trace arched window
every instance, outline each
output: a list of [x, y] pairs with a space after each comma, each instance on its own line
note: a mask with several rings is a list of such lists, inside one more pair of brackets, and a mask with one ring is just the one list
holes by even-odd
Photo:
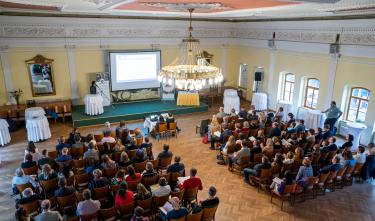
[[305, 94], [304, 107], [311, 109], [316, 109], [317, 105], [318, 98], [319, 94], [319, 90], [320, 82], [318, 79], [312, 78], [308, 78], [307, 81]]
[[288, 74], [285, 74], [285, 78], [283, 87], [282, 100], [291, 102], [293, 97], [295, 82], [295, 75], [290, 73], [286, 73]]
[[347, 112], [346, 120], [351, 121], [357, 121], [364, 122], [365, 120], [366, 115], [369, 101], [370, 92], [368, 89], [359, 87], [353, 87], [351, 90]]

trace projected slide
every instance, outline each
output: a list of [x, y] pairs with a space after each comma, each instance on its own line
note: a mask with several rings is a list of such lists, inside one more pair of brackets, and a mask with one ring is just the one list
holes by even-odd
[[110, 70], [112, 91], [145, 88], [151, 88], [160, 87], [160, 84], [157, 78], [157, 75], [160, 69], [160, 51], [135, 52], [133, 51], [131, 52], [110, 52]]

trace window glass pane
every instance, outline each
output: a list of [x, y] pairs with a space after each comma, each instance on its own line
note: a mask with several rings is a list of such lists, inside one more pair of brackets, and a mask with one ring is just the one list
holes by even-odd
[[289, 81], [294, 82], [295, 80], [295, 76], [292, 74], [287, 74], [286, 77], [286, 81]]
[[294, 84], [291, 84], [291, 92], [294, 92]]
[[369, 97], [369, 91], [364, 89], [362, 89], [361, 88], [360, 93], [361, 98], [368, 99]]
[[352, 98], [350, 102], [350, 109], [357, 109], [359, 104], [359, 99], [353, 98]]
[[319, 88], [319, 80], [315, 79], [309, 79], [308, 82], [308, 86]]
[[306, 101], [306, 106], [311, 107], [312, 105], [312, 98], [307, 98]]
[[284, 96], [284, 100], [289, 101], [290, 93], [289, 92], [285, 92]]
[[360, 112], [358, 112], [358, 116], [357, 121], [364, 122], [365, 121], [366, 113]]
[[368, 106], [368, 102], [363, 100], [362, 99], [360, 106], [359, 111], [366, 113], [367, 111]]
[[352, 92], [352, 96], [360, 97], [359, 96], [359, 89], [353, 88]]
[[287, 82], [285, 84], [285, 90], [288, 91], [290, 90], [290, 87], [291, 83]]
[[356, 119], [356, 111], [352, 110], [349, 110], [349, 111], [348, 115], [347, 120], [351, 121], [355, 121]]
[[318, 99], [319, 92], [320, 91], [316, 90], [314, 92], [314, 99], [318, 100], [316, 99]]
[[317, 99], [313, 99], [312, 108], [316, 108], [317, 106]]

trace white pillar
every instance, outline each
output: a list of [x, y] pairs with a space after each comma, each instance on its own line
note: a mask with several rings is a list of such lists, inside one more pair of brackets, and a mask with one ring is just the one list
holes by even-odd
[[[227, 77], [228, 76], [227, 69], [227, 46], [228, 45], [224, 44], [222, 46], [222, 56], [221, 63], [222, 73], [224, 77]], [[227, 78], [226, 80], [228, 80]]]
[[[277, 103], [275, 102], [273, 102], [274, 97], [278, 97], [277, 96], [273, 96], [273, 91], [274, 93], [273, 87], [274, 71], [276, 56], [276, 49], [274, 48], [270, 48], [270, 58], [269, 69], [267, 85], [268, 103], [268, 108], [276, 108], [273, 106]], [[278, 91], [276, 90], [275, 90], [276, 92]]]
[[337, 69], [337, 65], [339, 60], [340, 55], [338, 54], [331, 54], [330, 65], [330, 67], [327, 85], [327, 94], [323, 97], [325, 97], [323, 109], [325, 109], [329, 107], [331, 102], [333, 99], [333, 94], [335, 81]]
[[0, 56], [2, 67], [2, 69], [4, 77], [5, 85], [7, 93], [8, 101], [12, 102], [13, 103], [10, 99], [8, 92], [13, 91], [14, 91], [13, 83], [12, 81], [10, 67], [9, 62], [8, 51], [8, 47], [6, 46], [0, 46]]
[[76, 73], [75, 55], [74, 51], [75, 47], [75, 45], [65, 45], [65, 47], [67, 51], [68, 64], [69, 70], [70, 79], [71, 93], [71, 99], [73, 103], [73, 104], [77, 103], [79, 98], [78, 91], [78, 87]]

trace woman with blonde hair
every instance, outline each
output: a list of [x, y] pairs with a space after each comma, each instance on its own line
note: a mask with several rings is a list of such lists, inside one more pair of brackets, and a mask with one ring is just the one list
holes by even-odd
[[302, 165], [300, 167], [296, 177], [296, 181], [303, 187], [308, 178], [314, 176], [313, 171], [313, 169], [311, 165], [311, 160], [310, 162], [309, 158], [305, 157], [302, 162]]
[[110, 159], [110, 158], [107, 154], [103, 154], [105, 155], [102, 155], [102, 163], [101, 165], [103, 169], [108, 169], [115, 168], [116, 166], [116, 162]]
[[217, 133], [221, 133], [222, 128], [218, 121], [216, 116], [214, 114], [210, 125], [209, 126], [210, 135], [211, 147], [209, 148], [214, 149], [215, 149], [215, 142], [219, 140], [219, 135], [218, 137]]
[[151, 197], [152, 195], [150, 191], [148, 190], [147, 189], [142, 183], [138, 183], [137, 186], [136, 192], [134, 196], [135, 200], [145, 200]]
[[136, 139], [140, 138], [144, 138], [143, 137], [141, 133], [141, 129], [139, 128], [137, 128], [134, 130], [135, 136]]
[[128, 154], [124, 151], [123, 151], [120, 156], [120, 159], [118, 163], [118, 166], [126, 168], [124, 167], [126, 167], [132, 164], [131, 160], [129, 159]]

